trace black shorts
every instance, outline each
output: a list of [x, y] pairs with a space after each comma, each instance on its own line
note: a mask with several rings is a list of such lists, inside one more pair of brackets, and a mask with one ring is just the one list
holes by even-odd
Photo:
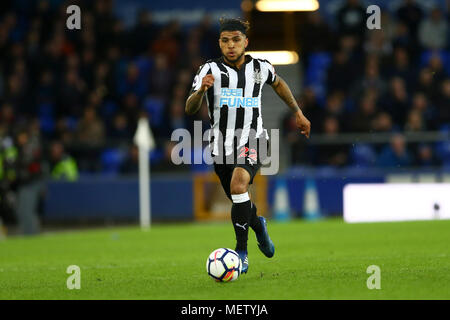
[[[260, 154], [257, 150], [246, 147], [241, 147], [236, 155], [232, 156], [233, 160], [233, 164], [222, 163], [218, 163], [214, 162], [214, 169], [221, 182], [223, 188], [228, 198], [231, 200], [231, 181], [233, 173], [235, 168], [238, 167], [245, 169], [250, 175], [250, 184], [252, 184], [253, 180], [256, 175], [262, 164], [260, 160]], [[236, 160], [242, 158], [241, 163]]]

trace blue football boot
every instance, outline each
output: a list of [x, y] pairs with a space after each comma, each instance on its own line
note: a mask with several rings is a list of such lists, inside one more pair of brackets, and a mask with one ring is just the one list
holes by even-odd
[[242, 269], [241, 273], [247, 273], [249, 265], [248, 262], [248, 255], [247, 251], [238, 251], [236, 250], [241, 260], [242, 265]]
[[269, 258], [273, 257], [273, 256], [275, 252], [275, 248], [273, 243], [269, 236], [267, 228], [267, 222], [265, 218], [261, 216], [257, 218], [261, 221], [263, 228], [263, 232], [260, 234], [256, 234], [258, 245], [259, 248], [264, 255]]

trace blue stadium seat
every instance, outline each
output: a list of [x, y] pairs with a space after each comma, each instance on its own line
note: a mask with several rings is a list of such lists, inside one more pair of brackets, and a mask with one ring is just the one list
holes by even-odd
[[101, 116], [104, 118], [112, 118], [112, 117], [116, 112], [118, 108], [118, 105], [113, 101], [105, 101], [105, 102], [100, 110], [101, 110]]
[[144, 78], [146, 78], [148, 77], [153, 66], [153, 62], [151, 58], [145, 57], [139, 57], [135, 60], [135, 64], [139, 70], [140, 76]]
[[328, 52], [316, 52], [318, 53], [314, 53], [310, 54], [309, 59], [309, 63], [310, 67], [311, 65], [319, 67], [328, 67], [328, 66], [331, 61], [331, 54]]
[[420, 59], [420, 67], [424, 67], [428, 65], [431, 58], [434, 54], [437, 54], [440, 58], [442, 62], [444, 70], [448, 74], [446, 75], [450, 75], [450, 51], [446, 51], [442, 50], [437, 51], [427, 50], [422, 53]]
[[42, 103], [38, 105], [38, 116], [40, 123], [41, 129], [44, 133], [45, 134], [49, 134], [53, 133], [55, 125], [55, 122], [53, 114], [54, 114], [54, 108], [53, 104], [49, 103]]
[[38, 105], [38, 112], [39, 116], [52, 116], [54, 113], [54, 109], [53, 104], [49, 103], [42, 103]]
[[165, 154], [164, 155], [164, 150], [158, 147], [154, 149], [150, 152], [150, 161], [152, 164], [156, 164], [164, 160]]
[[54, 118], [50, 115], [41, 115], [39, 118], [40, 123], [40, 127], [43, 133], [46, 134], [51, 134], [54, 132], [55, 124]]
[[150, 116], [150, 124], [152, 127], [156, 127], [158, 128], [162, 127], [163, 123], [164, 111], [164, 102], [162, 99], [152, 98], [154, 97], [149, 97], [144, 101], [143, 106], [146, 111], [147, 111]]
[[309, 56], [309, 60], [308, 66], [306, 72], [306, 77], [308, 82], [317, 83], [317, 82], [322, 83], [326, 80], [326, 72], [329, 65], [331, 61], [331, 57], [330, 53], [322, 52], [320, 53], [314, 53]]
[[351, 147], [350, 155], [352, 163], [353, 166], [360, 167], [366, 167], [364, 168], [370, 167], [374, 165], [376, 161], [376, 155], [375, 151], [370, 145], [364, 144], [356, 144], [352, 149]]
[[78, 119], [74, 117], [68, 117], [66, 118], [67, 124], [69, 129], [73, 131], [74, 130], [76, 130], [78, 123]]
[[437, 155], [440, 159], [441, 160], [444, 167], [445, 168], [450, 168], [450, 141], [441, 141], [443, 142], [438, 142], [436, 145], [435, 151]]
[[121, 164], [122, 164], [125, 157], [125, 155], [123, 151], [119, 149], [116, 149], [112, 148], [110, 149], [106, 149], [102, 152], [101, 156], [102, 172], [108, 174], [118, 174], [120, 169]]
[[332, 59], [330, 53], [326, 52], [311, 53], [308, 60], [308, 65], [306, 69], [305, 86], [310, 86], [314, 91], [319, 102], [320, 103], [324, 101], [326, 94], [326, 90], [327, 70]]
[[450, 134], [450, 124], [445, 124], [443, 125], [439, 128], [442, 133], [445, 133]]
[[354, 99], [347, 97], [344, 102], [344, 110], [347, 112], [355, 112], [357, 108], [356, 107]]

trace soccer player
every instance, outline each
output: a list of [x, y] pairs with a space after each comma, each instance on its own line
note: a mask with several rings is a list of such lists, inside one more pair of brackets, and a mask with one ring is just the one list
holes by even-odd
[[266, 60], [256, 59], [245, 53], [249, 41], [247, 37], [250, 23], [237, 19], [221, 19], [219, 43], [222, 57], [210, 60], [201, 66], [194, 79], [191, 93], [186, 102], [185, 110], [188, 115], [195, 114], [201, 107], [203, 98], [206, 97], [211, 127], [209, 144], [214, 162], [214, 168], [228, 197], [232, 202], [231, 217], [236, 237], [236, 250], [242, 261], [242, 273], [248, 272], [248, 260], [247, 243], [249, 226], [255, 231], [259, 248], [266, 257], [272, 257], [276, 249], [268, 234], [267, 223], [264, 217], [257, 215], [257, 208], [249, 199], [248, 189], [261, 165], [261, 149], [255, 146], [267, 145], [268, 137], [267, 131], [263, 128], [261, 98], [262, 88], [265, 83], [270, 85], [291, 110], [296, 119], [296, 123], [302, 134], [309, 138], [311, 123], [303, 114], [285, 81], [275, 73], [274, 67]]

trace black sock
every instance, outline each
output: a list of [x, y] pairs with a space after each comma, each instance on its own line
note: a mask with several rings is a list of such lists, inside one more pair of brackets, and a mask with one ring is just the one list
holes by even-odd
[[251, 211], [250, 226], [256, 234], [259, 234], [263, 232], [263, 228], [262, 223], [258, 217], [257, 214], [257, 209], [254, 203], [251, 203]]
[[[236, 251], [247, 251], [248, 230], [251, 216], [251, 204], [250, 200], [245, 200], [241, 202], [244, 197], [240, 197], [242, 195], [232, 195], [233, 199], [233, 203], [231, 211], [231, 218], [235, 232], [237, 244], [236, 245]], [[239, 196], [240, 199], [236, 200]]]

